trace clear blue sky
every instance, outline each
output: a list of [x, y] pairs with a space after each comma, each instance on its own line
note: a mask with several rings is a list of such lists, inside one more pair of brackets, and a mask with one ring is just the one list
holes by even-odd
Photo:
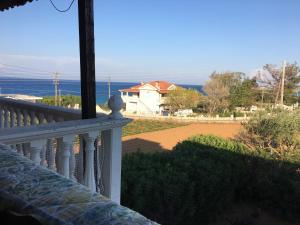
[[[214, 70], [221, 71], [240, 71], [250, 74], [256, 69], [261, 68], [265, 63], [279, 64], [285, 59], [290, 62], [300, 61], [300, 0], [294, 0], [184, 0], [94, 0], [95, 6], [95, 27], [96, 63], [97, 80], [102, 80], [111, 75], [113, 81], [146, 81], [156, 79], [162, 79], [182, 83], [203, 84], [207, 78]], [[79, 61], [77, 4], [76, 0], [70, 11], [66, 13], [60, 13], [55, 11], [48, 0], [39, 0], [18, 8], [0, 13], [0, 63], [24, 66], [49, 71], [58, 71], [62, 73], [62, 78], [72, 78], [79, 79]], [[66, 8], [72, 0], [52, 0], [60, 8]], [[0, 74], [9, 70], [0, 64]], [[46, 76], [36, 73], [31, 76], [39, 77]]]

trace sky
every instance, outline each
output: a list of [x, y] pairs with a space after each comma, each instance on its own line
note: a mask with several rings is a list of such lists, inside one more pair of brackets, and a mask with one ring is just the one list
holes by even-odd
[[[280, 65], [284, 59], [291, 63], [300, 61], [300, 0], [161, 0], [94, 0], [96, 75], [98, 81], [106, 80], [110, 76], [112, 81], [129, 81], [134, 82], [156, 80], [164, 80], [184, 84], [204, 84], [212, 72], [238, 71], [245, 72], [248, 76], [252, 76], [256, 70], [268, 63]], [[58, 71], [62, 79], [79, 79], [79, 46], [77, 4], [76, 0], [69, 11], [65, 13], [56, 12], [49, 0], [39, 0], [11, 10], [0, 12], [0, 75], [24, 76], [25, 71], [28, 78], [51, 78], [51, 73]], [[59, 9], [66, 9], [72, 0], [51, 0]]]

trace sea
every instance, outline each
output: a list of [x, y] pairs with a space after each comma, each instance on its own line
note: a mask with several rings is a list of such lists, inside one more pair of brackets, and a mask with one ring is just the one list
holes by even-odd
[[[0, 94], [19, 94], [32, 95], [41, 97], [46, 96], [54, 96], [54, 85], [53, 80], [43, 79], [28, 79], [13, 77], [0, 77]], [[59, 89], [62, 95], [81, 95], [80, 88], [80, 80], [59, 80]], [[97, 104], [103, 104], [108, 101], [109, 91], [109, 82], [96, 82], [96, 100]], [[111, 95], [120, 95], [119, 89], [123, 89], [129, 88], [132, 86], [137, 85], [140, 83], [132, 82], [111, 82], [110, 85]], [[202, 92], [202, 86], [200, 85], [176, 84], [185, 88], [192, 88]]]

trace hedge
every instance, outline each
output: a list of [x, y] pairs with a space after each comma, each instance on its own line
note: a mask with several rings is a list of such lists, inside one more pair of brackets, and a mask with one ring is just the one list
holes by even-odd
[[180, 225], [185, 224], [205, 224], [215, 220], [226, 209], [237, 202], [250, 202], [274, 212], [283, 218], [298, 221], [300, 217], [300, 179], [297, 171], [299, 164], [286, 161], [278, 161], [263, 152], [249, 150], [242, 144], [217, 137], [200, 135], [189, 139], [178, 144], [173, 151], [150, 154], [146, 153], [134, 153], [126, 155], [123, 159], [122, 174], [122, 204], [140, 212], [146, 216], [162, 224]]

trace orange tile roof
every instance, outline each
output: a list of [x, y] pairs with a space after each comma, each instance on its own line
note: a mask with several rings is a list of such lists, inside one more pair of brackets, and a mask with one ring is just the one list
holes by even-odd
[[164, 81], [150, 81], [152, 82], [142, 83], [140, 84], [127, 89], [123, 89], [119, 91], [124, 92], [138, 93], [141, 90], [139, 89], [145, 85], [150, 85], [157, 89], [159, 93], [167, 93], [169, 92], [169, 88], [174, 84]]

